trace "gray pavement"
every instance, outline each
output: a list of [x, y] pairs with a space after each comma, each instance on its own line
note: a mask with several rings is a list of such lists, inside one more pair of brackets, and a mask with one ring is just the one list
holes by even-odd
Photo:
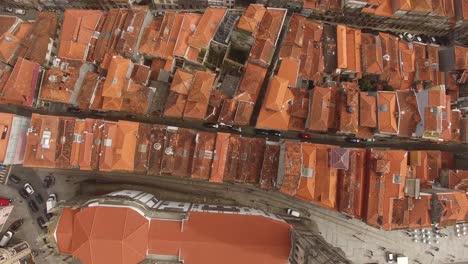
[[[206, 182], [199, 182], [176, 178], [117, 173], [102, 173], [98, 172], [92, 173], [73, 170], [61, 170], [33, 169], [37, 174], [44, 176], [53, 171], [56, 178], [71, 179], [78, 181], [89, 179], [98, 180], [89, 184], [82, 184], [88, 188], [81, 188], [85, 191], [91, 190], [104, 192], [122, 189], [136, 189], [154, 193], [164, 199], [175, 199], [183, 201], [190, 201], [194, 196], [198, 202], [214, 202], [234, 204], [254, 207], [278, 214], [284, 214], [286, 208], [294, 208], [302, 212], [303, 216], [310, 218], [316, 224], [316, 230], [321, 233], [327, 242], [342, 249], [348, 258], [355, 263], [385, 263], [384, 254], [388, 251], [408, 256], [411, 263], [451, 263], [468, 263], [468, 237], [456, 237], [452, 228], [442, 229], [443, 233], [448, 234], [447, 238], [440, 238], [440, 244], [434, 245], [428, 245], [420, 243], [414, 243], [403, 231], [385, 231], [373, 228], [356, 219], [349, 219], [340, 213], [309, 204], [276, 192], [264, 191], [251, 185], [231, 184], [213, 184]], [[437, 246], [439, 251], [433, 250], [430, 246]], [[373, 251], [373, 256], [370, 256], [369, 251]], [[17, 168], [26, 172], [30, 170]]]

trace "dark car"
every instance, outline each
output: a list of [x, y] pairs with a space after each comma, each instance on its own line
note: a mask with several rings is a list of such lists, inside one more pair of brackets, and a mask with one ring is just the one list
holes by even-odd
[[43, 204], [44, 202], [44, 201], [41, 195], [40, 194], [36, 194], [35, 199], [38, 203], [39, 204]]
[[204, 123], [203, 126], [207, 128], [214, 128], [216, 129], [220, 127], [221, 126], [217, 123], [211, 122], [207, 122], [209, 123]]
[[302, 132], [304, 133], [299, 133], [298, 136], [298, 138], [303, 139], [312, 139], [312, 134], [306, 133]]
[[8, 230], [13, 231], [11, 232], [15, 232], [18, 231], [20, 227], [21, 227], [24, 222], [24, 220], [23, 219], [19, 219], [15, 221], [9, 226]]
[[42, 217], [39, 217], [36, 219], [37, 223], [41, 229], [47, 228], [44, 226], [46, 222], [45, 221]]
[[37, 212], [39, 209], [37, 205], [34, 201], [35, 200], [32, 200], [28, 202], [29, 207], [30, 207], [33, 212]]
[[80, 108], [76, 107], [69, 107], [67, 110], [68, 112], [73, 113], [81, 113], [82, 111]]
[[345, 141], [349, 143], [357, 143], [361, 142], [361, 139], [357, 138], [345, 138]]
[[22, 187], [20, 190], [19, 188], [19, 194], [25, 199], [26, 199], [30, 196], [29, 195]]
[[18, 177], [12, 174], [9, 176], [9, 180], [14, 183], [17, 184], [21, 182], [21, 179]]
[[136, 119], [137, 116], [132, 114], [124, 116], [128, 119]]
[[269, 136], [282, 137], [282, 133], [278, 131], [274, 130], [257, 129], [254, 130], [256, 134], [265, 135]]
[[43, 181], [43, 187], [45, 188], [49, 188], [49, 187], [54, 185], [55, 183], [55, 177], [49, 175], [45, 177]]
[[255, 134], [260, 135], [269, 135], [269, 131], [268, 130], [260, 129], [256, 129], [254, 130]]

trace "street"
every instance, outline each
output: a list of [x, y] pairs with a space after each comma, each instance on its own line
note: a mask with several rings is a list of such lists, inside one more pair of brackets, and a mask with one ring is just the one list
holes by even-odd
[[[286, 208], [293, 208], [301, 212], [303, 216], [315, 222], [317, 230], [325, 239], [329, 243], [342, 249], [345, 253], [347, 258], [356, 263], [384, 263], [385, 251], [407, 255], [413, 264], [416, 260], [422, 263], [450, 263], [468, 260], [468, 237], [455, 237], [453, 228], [447, 228], [442, 231], [449, 236], [440, 240], [439, 251], [431, 249], [431, 245], [412, 242], [410, 237], [402, 231], [385, 231], [373, 228], [358, 220], [348, 218], [340, 213], [309, 204], [277, 192], [266, 191], [253, 186], [242, 184], [214, 184], [200, 181], [194, 181], [177, 178], [118, 173], [107, 173], [97, 172], [92, 175], [87, 172], [72, 170], [33, 169], [17, 167], [13, 173], [27, 175], [32, 171], [42, 177], [53, 173], [57, 180], [62, 179], [64, 189], [55, 189], [59, 196], [66, 192], [71, 185], [76, 187], [76, 183], [90, 179], [94, 181], [81, 183], [81, 192], [89, 194], [109, 192], [124, 189], [135, 189], [153, 193], [163, 199], [209, 203], [223, 203], [254, 207], [284, 216]], [[65, 181], [71, 178], [74, 183]], [[368, 255], [371, 250], [373, 252], [372, 256]]]

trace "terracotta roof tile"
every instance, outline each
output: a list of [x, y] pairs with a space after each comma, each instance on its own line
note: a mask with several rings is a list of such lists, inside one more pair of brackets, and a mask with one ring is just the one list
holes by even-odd
[[147, 173], [150, 175], [160, 175], [161, 166], [162, 158], [164, 151], [164, 145], [166, 133], [166, 127], [161, 125], [153, 125], [151, 129], [150, 140], [150, 144], [148, 160], [148, 166]]
[[269, 39], [257, 39], [254, 44], [251, 50], [249, 58], [249, 62], [252, 62], [264, 67], [268, 67], [268, 65], [270, 65], [275, 49], [274, 43]]
[[239, 101], [235, 115], [234, 120], [234, 124], [243, 126], [244, 125], [249, 125], [250, 123], [251, 117], [253, 113], [255, 104], [251, 102], [241, 101]]
[[379, 34], [381, 41], [383, 61], [383, 71], [381, 76], [380, 76], [382, 80], [386, 80], [390, 86], [391, 86], [395, 89], [399, 89], [400, 87], [401, 74], [400, 73], [399, 48], [399, 43], [398, 38], [386, 33], [380, 33]]
[[252, 63], [248, 62], [243, 76], [239, 86], [238, 93], [243, 92], [247, 92], [251, 97], [252, 102], [256, 102], [257, 98], [259, 94], [265, 78], [267, 71], [267, 69]]
[[377, 101], [376, 96], [374, 96], [370, 95], [365, 92], [361, 92], [360, 95], [360, 126], [367, 127], [375, 128], [377, 125], [377, 111], [376, 113]]
[[315, 145], [308, 143], [301, 143], [302, 164], [301, 165], [301, 174], [299, 186], [297, 192], [295, 196], [305, 201], [310, 202], [314, 201], [315, 197], [316, 186], [315, 181], [316, 177], [315, 172], [316, 174], [316, 149]]
[[170, 90], [177, 93], [185, 95], [189, 95], [188, 94], [193, 84], [194, 78], [194, 74], [180, 69], [178, 69], [175, 74], [172, 82]]
[[123, 30], [119, 39], [116, 46], [116, 50], [121, 53], [126, 54], [133, 55], [137, 50], [137, 46], [141, 30], [142, 30], [143, 23], [148, 13], [148, 6], [134, 6], [129, 9], [126, 18], [125, 22], [123, 26]]
[[[51, 67], [45, 72], [39, 96], [43, 100], [47, 100], [71, 104], [75, 103], [76, 98], [76, 94], [81, 88], [75, 86], [80, 75], [80, 71], [88, 66], [80, 61], [66, 60], [62, 60], [61, 65], [63, 67]], [[64, 68], [63, 65], [68, 65]]]
[[254, 35], [256, 39], [269, 40], [271, 41], [273, 46], [275, 46], [279, 36], [280, 31], [284, 21], [286, 14], [286, 9], [271, 8], [267, 8], [267, 9], [263, 16], [261, 21], [258, 26], [257, 32]]
[[183, 57], [187, 49], [188, 45], [188, 41], [195, 31], [198, 24], [202, 16], [202, 15], [194, 13], [186, 13], [188, 14], [184, 14], [179, 34], [177, 38], [177, 41], [175, 45], [173, 55]]
[[179, 128], [177, 131], [177, 143], [173, 151], [172, 158], [173, 156], [173, 168], [170, 174], [179, 177], [190, 177], [191, 173], [191, 169], [192, 161], [194, 157], [195, 143], [196, 133], [194, 130], [190, 129]]
[[170, 91], [165, 105], [164, 116], [170, 117], [181, 118], [182, 118], [187, 100], [187, 96], [185, 95]]
[[328, 208], [332, 208], [336, 210], [336, 193], [338, 177], [336, 169], [331, 167], [328, 161], [329, 151], [329, 147], [322, 146], [317, 148], [317, 158], [316, 181], [315, 179], [316, 188], [314, 200], [320, 205]]
[[102, 20], [104, 20], [103, 25], [98, 38], [97, 38], [94, 50], [92, 56], [93, 60], [99, 62], [103, 60], [106, 53], [112, 53], [116, 52], [115, 49], [121, 33], [124, 29], [124, 24], [128, 14], [128, 10], [126, 9], [119, 8], [109, 10], [105, 15]]
[[90, 10], [66, 9], [64, 15], [60, 38], [60, 44], [58, 52], [58, 57], [77, 60], [85, 60], [90, 49], [93, 49], [93, 46], [89, 47], [92, 39], [95, 34], [98, 25], [104, 14], [101, 10]]
[[266, 144], [264, 155], [259, 183], [261, 188], [265, 189], [272, 190], [276, 188], [276, 183], [278, 172], [280, 149], [279, 143], [275, 142], [271, 142], [267, 141]]
[[21, 42], [31, 33], [32, 23], [26, 22], [22, 22], [17, 26], [15, 30], [11, 32], [7, 32], [0, 36], [0, 61], [2, 61], [9, 64], [13, 64], [15, 60], [16, 56], [15, 57], [16, 52], [20, 46]]
[[377, 94], [377, 100], [378, 122], [378, 129], [380, 133], [398, 134], [399, 129], [399, 116], [396, 115], [399, 113], [398, 99], [395, 92], [389, 92], [379, 91]]
[[278, 165], [284, 168], [284, 175], [281, 183], [279, 187], [280, 192], [292, 196], [296, 195], [299, 185], [301, 176], [302, 160], [301, 147], [301, 143], [292, 141], [285, 141], [280, 144], [284, 144], [284, 150], [279, 154], [284, 157], [283, 162], [285, 163]]
[[[464, 70], [468, 69], [468, 48], [462, 46], [456, 45], [454, 46], [455, 54], [455, 68], [459, 70]], [[464, 6], [468, 6], [468, 5], [466, 5]]]
[[196, 144], [193, 158], [191, 168], [191, 178], [194, 179], [208, 180], [210, 176], [212, 161], [213, 161], [214, 151], [216, 139], [216, 134], [209, 132], [198, 132], [195, 140]]
[[20, 20], [19, 18], [15, 16], [11, 16], [1, 15], [0, 18], [0, 36], [8, 32], [14, 31], [15, 25], [20, 22]]
[[222, 183], [223, 181], [228, 152], [229, 144], [230, 134], [217, 132], [215, 147], [213, 161], [210, 174], [210, 182]]
[[336, 31], [337, 29], [338, 64], [338, 68], [344, 71], [357, 72], [361, 72], [361, 34], [360, 30], [347, 27], [346, 26], [338, 25]]
[[307, 128], [314, 131], [327, 131], [330, 127], [330, 115], [334, 115], [336, 104], [332, 97], [332, 93], [331, 88], [321, 87], [317, 86], [312, 90], [311, 94], [310, 105], [310, 109]]
[[277, 75], [279, 77], [287, 80], [289, 86], [296, 87], [299, 72], [300, 60], [296, 58], [290, 57], [286, 57], [281, 60], [281, 64]]
[[129, 68], [132, 63], [129, 59], [124, 58], [120, 56], [113, 56], [103, 87], [103, 91], [102, 95], [105, 97], [114, 98], [121, 98], [128, 84], [128, 78], [127, 80]]
[[363, 63], [362, 61], [363, 67], [363, 72], [370, 74], [382, 74], [383, 70], [383, 61], [382, 48], [381, 41], [379, 35], [375, 35], [367, 33], [362, 34], [362, 49]]
[[35, 20], [29, 33], [23, 40], [20, 44], [16, 52], [16, 57], [22, 57], [27, 59], [38, 63], [38, 64], [46, 66], [50, 53], [49, 46], [55, 37], [57, 28], [57, 17], [55, 13], [49, 12], [39, 12]]
[[258, 25], [262, 19], [266, 11], [266, 9], [263, 5], [259, 4], [250, 4], [243, 15], [244, 16], [241, 16], [237, 25], [237, 28], [253, 33], [256, 31]]
[[397, 90], [396, 93], [398, 98], [399, 112], [400, 110], [399, 117], [399, 133], [398, 131], [399, 136], [411, 137], [416, 131], [417, 124], [421, 121], [421, 117], [417, 108], [417, 103], [415, 95], [411, 90]]
[[19, 57], [13, 70], [9, 76], [8, 80], [3, 87], [0, 87], [1, 96], [0, 97], [0, 102], [4, 103], [20, 105], [31, 107], [33, 103], [35, 93], [39, 80], [39, 75], [41, 70], [39, 64]]
[[[7, 151], [9, 143], [11, 143], [10, 140], [11, 133], [13, 128], [12, 126], [15, 115], [14, 114], [4, 113], [0, 113], [0, 130], [2, 131], [2, 135], [0, 139], [0, 161], [3, 165], [4, 164]], [[0, 18], [0, 24], [2, 21], [0, 16]]]
[[215, 80], [216, 74], [208, 72], [196, 71], [194, 77], [193, 84], [190, 90], [187, 98], [187, 102], [186, 106], [184, 110], [184, 119], [189, 118], [198, 119], [202, 119], [205, 117], [207, 110], [209, 99], [213, 86]]
[[73, 167], [79, 168], [81, 170], [98, 170], [99, 162], [99, 155], [101, 151], [101, 144], [97, 144], [102, 142], [103, 134], [103, 121], [100, 120], [90, 119], [75, 120], [74, 134], [74, 138], [71, 151], [72, 152], [71, 165]]
[[[163, 45], [162, 40], [166, 35], [166, 39], [168, 34], [164, 34], [166, 30], [167, 23], [169, 18], [174, 18], [176, 13], [170, 12], [166, 12], [163, 18], [155, 18], [144, 30], [140, 42], [139, 48], [139, 52], [145, 54], [145, 55], [156, 56], [156, 50], [161, 48], [161, 45]], [[169, 28], [167, 31], [170, 31], [170, 26]]]
[[339, 130], [344, 133], [351, 133], [355, 134], [358, 132], [359, 122], [359, 85], [355, 82], [352, 83], [348, 82], [342, 82], [341, 84], [342, 88], [341, 95], [339, 102], [340, 107], [340, 117]]

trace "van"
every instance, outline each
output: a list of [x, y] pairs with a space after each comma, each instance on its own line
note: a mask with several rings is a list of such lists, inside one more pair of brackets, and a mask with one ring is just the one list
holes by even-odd
[[0, 240], [0, 247], [5, 247], [11, 239], [13, 237], [13, 233], [12, 231], [9, 231], [5, 232], [5, 233]]
[[50, 194], [48, 198], [46, 203], [46, 207], [47, 213], [50, 213], [51, 209], [53, 209], [56, 205], [57, 201], [57, 197], [56, 194]]
[[289, 208], [288, 210], [287, 208], [287, 214], [295, 217], [300, 217], [300, 213], [297, 211]]

